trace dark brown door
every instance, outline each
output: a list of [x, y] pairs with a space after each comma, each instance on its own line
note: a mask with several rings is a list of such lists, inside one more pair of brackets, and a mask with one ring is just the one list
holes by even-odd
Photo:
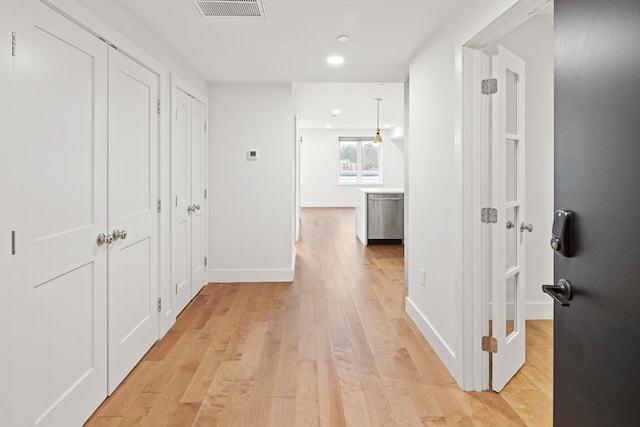
[[640, 426], [640, 0], [555, 0], [555, 208], [572, 210], [575, 220], [573, 226], [574, 255], [570, 258], [555, 254], [555, 280], [567, 279], [575, 292], [569, 306], [555, 305], [554, 374], [554, 426]]

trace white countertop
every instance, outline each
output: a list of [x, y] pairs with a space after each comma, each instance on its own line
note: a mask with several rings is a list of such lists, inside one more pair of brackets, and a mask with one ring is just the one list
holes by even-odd
[[369, 188], [363, 187], [361, 188], [357, 188], [357, 190], [363, 193], [368, 194], [372, 193], [387, 194], [404, 194], [404, 189], [402, 188], [387, 188], [373, 187]]

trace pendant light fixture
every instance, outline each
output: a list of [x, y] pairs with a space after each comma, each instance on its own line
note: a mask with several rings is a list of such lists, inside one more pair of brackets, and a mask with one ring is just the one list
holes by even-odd
[[373, 142], [376, 143], [382, 143], [383, 141], [380, 134], [379, 115], [379, 105], [382, 98], [377, 98], [373, 99], [377, 102], [377, 116], [376, 127], [377, 125], [376, 135]]

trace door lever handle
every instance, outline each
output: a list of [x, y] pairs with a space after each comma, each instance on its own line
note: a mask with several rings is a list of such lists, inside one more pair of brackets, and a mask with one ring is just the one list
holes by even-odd
[[526, 231], [531, 232], [533, 231], [533, 224], [529, 223], [530, 224], [525, 224], [523, 221], [520, 226], [520, 231], [523, 232], [526, 230]]
[[560, 279], [556, 285], [542, 285], [542, 291], [550, 296], [557, 302], [562, 306], [570, 306], [569, 301], [572, 297], [572, 290], [570, 282], [565, 279]]

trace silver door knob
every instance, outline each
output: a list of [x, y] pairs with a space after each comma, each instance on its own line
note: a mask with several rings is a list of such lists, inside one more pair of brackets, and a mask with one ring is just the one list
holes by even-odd
[[200, 205], [199, 204], [195, 204], [194, 206], [194, 210], [198, 210], [200, 209]]
[[120, 230], [116, 229], [114, 229], [111, 235], [113, 236], [113, 239], [114, 241], [119, 239], [121, 237]]
[[194, 211], [195, 210], [193, 205], [188, 205], [187, 208], [188, 213], [190, 213]]
[[110, 234], [106, 236], [106, 243], [108, 244], [112, 244], [114, 240], [114, 238], [112, 234]]
[[513, 227], [515, 226], [514, 223], [512, 221], [507, 221], [506, 224], [506, 228], [509, 229], [515, 228]]
[[127, 235], [127, 231], [123, 229], [123, 230], [120, 231], [120, 239], [122, 239], [122, 240], [126, 239]]
[[523, 221], [520, 226], [520, 231], [523, 232], [526, 230], [526, 231], [531, 232], [533, 231], [533, 226], [531, 223], [527, 224], [526, 225]]
[[97, 237], [97, 244], [98, 246], [102, 246], [107, 241], [107, 237], [104, 233], [100, 233]]

